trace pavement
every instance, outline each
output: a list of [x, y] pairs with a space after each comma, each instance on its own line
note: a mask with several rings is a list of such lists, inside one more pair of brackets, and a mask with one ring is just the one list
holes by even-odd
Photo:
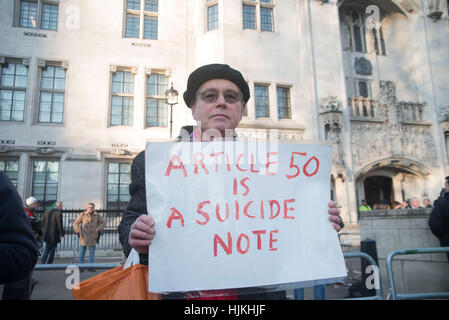
[[[33, 272], [33, 279], [39, 281], [34, 287], [30, 300], [73, 300], [72, 291], [66, 287], [66, 282], [71, 283], [71, 273], [66, 273], [65, 270], [40, 270]], [[344, 299], [349, 296], [351, 287], [357, 285], [360, 280], [360, 259], [346, 259], [346, 263], [348, 274], [344, 284], [339, 286], [332, 284], [326, 284], [326, 300]], [[97, 257], [95, 263], [122, 263], [122, 256], [117, 257]], [[86, 271], [80, 272], [80, 282], [106, 271], [107, 270], [97, 270], [95, 271]], [[76, 258], [55, 258], [54, 264], [77, 264]], [[314, 300], [314, 292], [313, 288], [305, 288], [304, 293], [305, 300]], [[294, 295], [293, 290], [287, 290], [287, 299], [294, 300]]]

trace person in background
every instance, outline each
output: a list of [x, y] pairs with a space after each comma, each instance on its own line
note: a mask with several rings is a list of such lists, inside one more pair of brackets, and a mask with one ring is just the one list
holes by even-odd
[[379, 203], [374, 205], [373, 209], [376, 210], [387, 210], [391, 209], [389, 204], [388, 200], [382, 199], [384, 200], [380, 200]]
[[415, 209], [422, 208], [419, 204], [419, 200], [415, 197], [413, 197], [410, 201], [410, 205], [409, 209]]
[[37, 246], [39, 251], [39, 254], [43, 243], [42, 239], [42, 235], [43, 229], [42, 220], [41, 220], [37, 218], [36, 209], [39, 205], [39, 201], [35, 198], [34, 197], [30, 197], [26, 199], [25, 213], [26, 212], [27, 213], [32, 229], [32, 230], [37, 242]]
[[26, 199], [26, 207], [24, 208], [26, 213], [27, 213], [28, 217], [33, 218], [37, 218], [36, 213], [36, 209], [39, 205], [39, 201], [35, 198], [34, 197], [30, 197]]
[[362, 202], [362, 205], [358, 208], [360, 212], [363, 211], [371, 211], [372, 209], [370, 205], [368, 205], [367, 201], [363, 199], [361, 202]]
[[38, 252], [35, 238], [32, 232], [31, 227], [24, 208], [22, 200], [16, 189], [4, 172], [0, 172], [0, 284], [4, 284], [2, 299], [6, 300], [25, 299], [29, 299], [31, 294], [31, 287], [32, 271], [38, 259]]
[[402, 209], [402, 206], [400, 202], [396, 201], [394, 201], [392, 205], [392, 209], [396, 210], [398, 209]]
[[427, 198], [423, 200], [423, 204], [425, 208], [433, 208], [433, 206], [431, 204], [430, 199]]
[[[442, 247], [449, 247], [449, 175], [445, 179], [445, 191], [443, 199], [441, 197], [434, 202], [434, 206], [429, 217], [428, 224], [432, 233], [438, 238]], [[449, 253], [446, 253], [448, 261], [449, 262]]]
[[63, 221], [62, 214], [63, 203], [61, 201], [57, 201], [52, 209], [47, 210], [44, 214], [43, 221], [43, 240], [45, 243], [45, 250], [41, 260], [41, 264], [52, 264], [55, 256], [56, 248], [61, 239], [64, 235]]
[[95, 203], [88, 203], [87, 210], [81, 213], [74, 222], [73, 225], [74, 231], [79, 235], [80, 241], [80, 252], [79, 263], [84, 263], [86, 249], [89, 248], [89, 263], [94, 263], [95, 259], [95, 252], [97, 240], [99, 238], [99, 234], [104, 230], [105, 225], [105, 221], [103, 217], [95, 211]]
[[[38, 219], [36, 212], [36, 208], [39, 206], [39, 202], [35, 197], [30, 197], [25, 200], [26, 205], [24, 209], [29, 219], [31, 225], [32, 231], [35, 237], [37, 245], [39, 256], [41, 255], [41, 249], [43, 245], [43, 239], [42, 241], [43, 231], [43, 227], [42, 220]], [[38, 281], [33, 278], [32, 281], [32, 286], [38, 285]]]

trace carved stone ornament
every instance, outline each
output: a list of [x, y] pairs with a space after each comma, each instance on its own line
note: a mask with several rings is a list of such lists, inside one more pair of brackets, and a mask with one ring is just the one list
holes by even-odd
[[439, 7], [440, 3], [440, 0], [429, 0], [428, 5], [429, 12], [428, 17], [434, 22], [435, 22], [442, 18], [441, 17], [443, 13], [440, 9]]
[[36, 152], [40, 154], [50, 154], [54, 152], [54, 148], [53, 148], [40, 147], [36, 149]]
[[363, 57], [359, 57], [361, 58], [355, 58], [354, 67], [355, 72], [360, 75], [365, 75], [367, 76], [372, 75], [372, 66], [370, 61]]
[[329, 96], [321, 99], [320, 104], [320, 117], [324, 126], [329, 125], [335, 125], [340, 129], [342, 125], [342, 118], [341, 103], [338, 98], [339, 97], [333, 96]]
[[123, 148], [114, 148], [114, 153], [118, 155], [128, 155], [129, 153], [129, 151]]
[[324, 5], [323, 4], [328, 2], [328, 0], [314, 0], [317, 1], [320, 5]]
[[340, 112], [341, 103], [340, 102], [336, 96], [328, 96], [323, 98], [322, 98], [320, 102], [320, 109], [321, 107], [320, 113], [327, 112]]
[[400, 108], [399, 103], [396, 96], [396, 90], [394, 82], [390, 81], [384, 81], [380, 80], [379, 83], [379, 93], [377, 97], [378, 105], [380, 109], [381, 113], [381, 117], [384, 121], [388, 122], [394, 126], [397, 126], [402, 121], [400, 112]]
[[6, 153], [11, 151], [14, 149], [10, 146], [0, 146], [0, 153]]
[[447, 106], [445, 106], [440, 109], [440, 120], [443, 121], [449, 121], [449, 105]]

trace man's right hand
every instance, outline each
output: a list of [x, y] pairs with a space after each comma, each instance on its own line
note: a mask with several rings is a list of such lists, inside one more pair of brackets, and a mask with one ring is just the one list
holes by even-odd
[[154, 237], [156, 231], [154, 227], [155, 225], [153, 218], [145, 214], [143, 214], [137, 218], [137, 220], [133, 223], [131, 227], [128, 241], [130, 246], [135, 249], [138, 253], [143, 254], [148, 253], [148, 248], [151, 244], [152, 240]]

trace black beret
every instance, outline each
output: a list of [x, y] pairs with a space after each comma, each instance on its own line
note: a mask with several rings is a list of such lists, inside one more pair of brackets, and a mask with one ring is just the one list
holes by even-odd
[[230, 81], [237, 85], [242, 92], [245, 103], [250, 99], [249, 87], [242, 75], [239, 71], [232, 68], [228, 65], [224, 64], [210, 64], [198, 68], [191, 73], [188, 79], [187, 86], [187, 90], [184, 92], [183, 97], [186, 104], [189, 108], [194, 101], [197, 90], [206, 82], [213, 79], [225, 79]]

